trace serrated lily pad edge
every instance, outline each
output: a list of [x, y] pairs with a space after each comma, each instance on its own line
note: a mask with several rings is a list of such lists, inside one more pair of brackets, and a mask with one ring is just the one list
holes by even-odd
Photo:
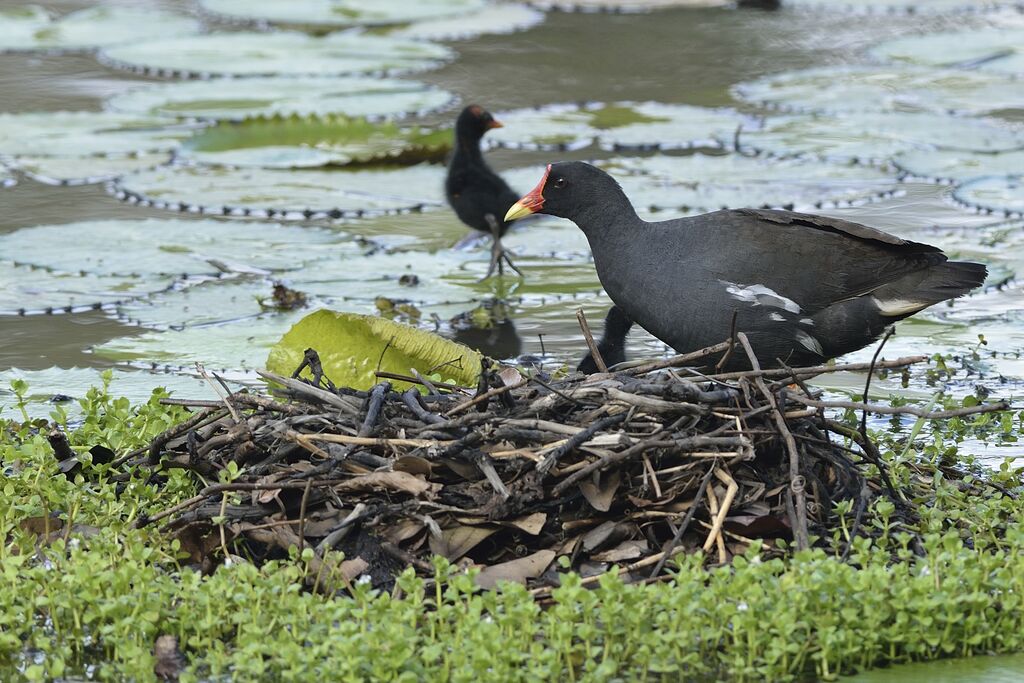
[[1024, 182], [1024, 176], [979, 175], [970, 179], [959, 182], [954, 189], [950, 197], [953, 202], [960, 206], [970, 210], [977, 214], [990, 215], [1007, 219], [1017, 219], [1024, 218], [1024, 210], [1002, 209], [984, 205], [976, 202], [967, 201], [959, 195], [959, 192], [965, 185], [982, 180], [989, 179], [1005, 179], [1016, 178]]

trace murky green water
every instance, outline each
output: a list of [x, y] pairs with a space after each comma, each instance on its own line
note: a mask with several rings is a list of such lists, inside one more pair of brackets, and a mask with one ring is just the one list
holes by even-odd
[[871, 671], [842, 679], [849, 683], [1016, 683], [1024, 678], [1024, 655], [1008, 655], [1006, 656], [979, 657], [912, 664]]
[[[254, 303], [279, 279], [314, 295], [318, 305], [374, 314], [376, 295], [410, 299], [423, 314], [419, 322], [501, 357], [536, 354], [552, 365], [575, 362], [584, 350], [574, 311], [581, 306], [596, 327], [607, 308], [582, 235], [573, 227], [551, 219], [517, 229], [507, 238], [526, 274], [525, 280], [476, 282], [486, 268], [487, 244], [452, 249], [467, 231], [447, 208], [354, 220], [287, 221], [285, 228], [319, 232], [310, 244], [269, 234], [266, 220], [222, 219], [216, 224], [193, 213], [120, 202], [101, 182], [69, 187], [47, 185], [16, 172], [17, 185], [0, 190], [0, 237], [32, 226], [154, 218], [195, 222], [195, 239], [170, 238], [157, 227], [150, 237], [128, 243], [92, 223], [0, 248], [0, 261], [34, 265], [35, 271], [8, 270], [8, 284], [44, 277], [47, 268], [92, 273], [107, 253], [142, 261], [155, 253], [193, 249], [198, 263], [213, 249], [223, 261], [224, 249], [255, 239], [277, 259], [266, 269], [256, 255], [239, 256], [217, 280], [191, 285], [217, 272], [206, 263], [186, 271], [191, 278], [164, 292], [159, 267], [136, 273], [105, 273], [99, 287], [132, 293], [130, 302], [105, 304], [102, 309], [49, 315], [0, 315], [0, 373], [20, 367], [42, 396], [61, 392], [61, 375], [51, 368], [152, 368], [187, 376], [197, 360], [239, 379], [265, 359], [266, 349], [300, 314], [267, 313]], [[441, 67], [407, 76], [498, 112], [555, 103], [639, 101], [735, 108], [737, 117], [765, 112], [733, 95], [735, 86], [768, 75], [815, 67], [874, 64], [865, 51], [891, 38], [960, 29], [1024, 25], [1016, 12], [975, 15], [855, 15], [790, 8], [775, 12], [725, 9], [673, 10], [649, 14], [581, 14], [552, 12], [530, 30], [450, 42], [455, 58]], [[1024, 330], [1020, 288], [1013, 279], [1024, 260], [1024, 231], [1020, 220], [971, 212], [953, 203], [951, 186], [924, 182], [896, 183], [896, 172], [880, 172], [897, 195], [856, 207], [819, 209], [943, 247], [956, 256], [982, 259], [991, 265], [992, 281], [1011, 280], [1009, 285], [930, 310], [901, 325], [886, 354], [960, 352], [977, 344], [980, 333], [989, 341], [981, 357], [952, 389], [967, 392], [980, 380], [1011, 398], [1022, 394]], [[173, 79], [151, 78], [104, 66], [90, 54], [35, 53], [0, 54], [0, 111], [14, 113], [69, 110], [102, 111], [112, 99], [145, 84]], [[562, 158], [642, 157], [633, 165], [646, 173], [650, 152], [607, 152], [593, 146], [574, 152], [494, 150], [489, 157], [523, 192], [531, 187], [545, 163]], [[218, 176], [204, 189], [163, 189], [163, 177], [123, 183], [172, 202], [202, 203], [203, 197], [239, 182], [243, 196], [248, 181]], [[512, 318], [488, 330], [456, 330], [448, 321], [495, 296], [511, 302]], [[1000, 95], [1001, 125], [1010, 131], [1024, 106], [1024, 86], [1016, 80]], [[437, 168], [402, 190], [438, 203], [443, 169]], [[630, 338], [630, 356], [664, 354], [663, 344], [638, 330]], [[128, 394], [169, 380], [171, 374], [133, 376], [121, 385]], [[427, 125], [448, 125], [460, 105], [454, 104], [418, 118]], [[741, 205], [749, 186], [731, 186], [729, 176], [714, 180]], [[119, 4], [190, 11], [193, 5], [182, 2]], [[414, 289], [397, 287], [397, 274], [416, 273], [421, 283]], [[941, 140], [956, 138], [970, 122], [956, 118]], [[206, 392], [198, 381], [174, 379], [178, 391]], [[60, 13], [89, 4], [70, 1], [47, 5]], [[200, 180], [220, 172], [201, 166], [190, 172]], [[233, 29], [205, 15], [204, 29]], [[864, 150], [870, 141], [854, 137], [848, 147]], [[406, 180], [384, 180], [380, 183], [395, 192]], [[221, 224], [231, 224], [232, 238], [217, 236]], [[764, 161], [766, 179], [783, 171]], [[353, 249], [356, 235], [373, 241]], [[253, 186], [250, 196], [268, 192]]]

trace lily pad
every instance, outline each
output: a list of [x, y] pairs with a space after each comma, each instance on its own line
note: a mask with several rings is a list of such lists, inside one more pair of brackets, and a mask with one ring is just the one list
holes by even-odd
[[884, 66], [845, 66], [818, 68], [776, 74], [735, 86], [734, 94], [744, 100], [783, 111], [812, 112], [922, 111], [944, 113], [952, 111], [969, 114], [979, 114], [1008, 109], [1024, 109], [1024, 90], [1021, 83], [1012, 77], [1001, 74], [975, 70], [947, 70], [906, 65]]
[[474, 11], [484, 6], [483, 0], [382, 0], [375, 0], [371, 3], [360, 0], [290, 0], [286, 4], [276, 0], [201, 0], [200, 4], [207, 11], [239, 19], [262, 21], [291, 26], [310, 26], [340, 28], [362, 25], [386, 25], [455, 16]]
[[876, 13], [887, 14], [903, 13], [924, 14], [953, 13], [971, 13], [994, 10], [1015, 4], [1009, 0], [858, 0], [786, 0], [786, 5], [802, 9], [817, 9], [831, 11], [845, 11], [872, 14]]
[[45, 11], [35, 5], [0, 9], [0, 52], [42, 50], [54, 51], [85, 50], [124, 43], [195, 34], [200, 30], [200, 23], [193, 18], [180, 14], [156, 9], [107, 6], [94, 7], [73, 12], [58, 19], [51, 19]]
[[[75, 367], [69, 368], [53, 367], [42, 370], [27, 370], [12, 368], [0, 371], [0, 419], [21, 420], [22, 416], [16, 405], [15, 395], [9, 388], [11, 380], [22, 380], [28, 383], [27, 411], [32, 418], [46, 418], [59, 404], [73, 419], [79, 410], [78, 400], [85, 398], [91, 388], [103, 386], [103, 372], [110, 372], [112, 377], [109, 387], [112, 396], [127, 397], [133, 405], [148, 401], [155, 388], [163, 388], [179, 397], [205, 399], [216, 399], [217, 395], [205, 380], [180, 375], [133, 370], [89, 368]], [[54, 401], [54, 397], [65, 397], [69, 400]]]
[[217, 76], [327, 76], [398, 71], [405, 72], [433, 68], [455, 56], [449, 48], [427, 42], [344, 32], [317, 37], [297, 32], [236, 32], [148, 41], [102, 50], [98, 56], [100, 61], [111, 66], [143, 73], [202, 77]]
[[[0, 315], [26, 315], [76, 312], [104, 307], [166, 289], [172, 284], [172, 278], [167, 276], [148, 277], [57, 271], [14, 264], [8, 261], [0, 261]], [[0, 246], [5, 258], [10, 253]]]
[[740, 148], [776, 156], [803, 156], [850, 162], [881, 164], [899, 154], [918, 149], [947, 149], [998, 152], [1024, 148], [1024, 133], [988, 119], [967, 119], [928, 113], [884, 112], [780, 116], [767, 119], [762, 129], [743, 131], [740, 137]]
[[685, 149], [697, 147], [721, 147], [721, 139], [731, 139], [736, 129], [745, 120], [734, 111], [650, 102], [637, 103], [620, 102], [607, 104], [599, 103], [580, 106], [565, 104], [505, 112], [496, 116], [505, 126], [492, 132], [484, 139], [489, 146], [515, 149], [554, 150], [580, 149], [595, 144], [607, 149]]
[[893, 159], [896, 166], [911, 176], [942, 182], [960, 182], [981, 176], [1011, 175], [1024, 169], [1024, 150], [998, 153], [990, 153], [943, 150], [922, 150], [903, 154]]
[[156, 207], [209, 214], [283, 218], [289, 220], [319, 217], [354, 217], [417, 210], [440, 205], [444, 170], [441, 166], [421, 165], [390, 170], [311, 170], [291, 171], [274, 169], [210, 167], [166, 167], [122, 177], [113, 187], [119, 198]]
[[[332, 258], [355, 250], [346, 236], [327, 230], [267, 223], [252, 224], [233, 221], [148, 219], [144, 220], [102, 220], [25, 228], [0, 235], [0, 258], [20, 264], [62, 272], [149, 279], [155, 276], [216, 275], [225, 272], [254, 272], [283, 271], [301, 267], [320, 258]], [[159, 287], [149, 286], [148, 291], [157, 291]]]
[[454, 97], [451, 93], [418, 82], [355, 76], [339, 77], [264, 77], [222, 80], [175, 82], [143, 87], [114, 97], [107, 101], [107, 106], [115, 110], [142, 115], [162, 115], [202, 119], [239, 120], [257, 117], [292, 115], [343, 115], [356, 117], [381, 118], [424, 113], [442, 108], [451, 103]]
[[8, 162], [12, 167], [16, 168], [35, 181], [51, 185], [77, 185], [101, 182], [111, 180], [131, 172], [153, 168], [169, 162], [171, 156], [169, 152], [145, 152], [123, 156], [81, 157], [53, 156], [21, 156]]
[[260, 302], [271, 299], [273, 284], [272, 279], [251, 276], [231, 279], [212, 279], [190, 286], [173, 288], [147, 297], [126, 302], [115, 307], [117, 318], [127, 323], [157, 329], [174, 329], [236, 321], [257, 317], [267, 311]]
[[954, 198], [963, 204], [985, 210], [1004, 213], [1006, 215], [1019, 216], [1024, 214], [1024, 176], [1016, 175], [1014, 176], [992, 176], [973, 179], [958, 186], [954, 191]]
[[205, 164], [273, 168], [305, 168], [385, 161], [396, 163], [413, 163], [426, 160], [441, 161], [450, 149], [452, 136], [450, 130], [431, 130], [418, 127], [402, 126], [392, 122], [372, 122], [365, 119], [331, 116], [320, 118], [303, 118], [295, 117], [251, 120], [240, 123], [225, 123], [207, 129], [188, 141], [185, 148], [187, 158]]
[[190, 326], [180, 330], [149, 330], [138, 336], [118, 338], [92, 348], [93, 353], [102, 358], [134, 367], [172, 370], [188, 374], [196, 374], [195, 362], [202, 363], [206, 368], [235, 379], [256, 379], [254, 371], [264, 367], [268, 350], [280, 339], [282, 334], [305, 314], [302, 310], [285, 313], [272, 313], [253, 318], [223, 324]]
[[140, 152], [172, 151], [179, 146], [180, 141], [192, 133], [195, 127], [176, 123], [173, 119], [106, 112], [47, 112], [12, 114], [0, 112], [0, 154], [12, 156], [49, 156], [79, 158], [94, 156], [128, 155]]
[[[376, 317], [324, 310], [309, 315], [290, 329], [272, 349], [267, 359], [267, 369], [288, 376], [302, 361], [305, 348], [315, 348], [319, 354], [326, 374], [336, 385], [367, 389], [379, 382], [373, 373], [378, 369], [407, 375], [412, 367], [428, 376], [436, 373], [442, 381], [474, 387], [481, 371], [481, 355], [469, 348], [420, 329]], [[396, 386], [403, 389], [410, 385], [397, 381]]]
[[419, 40], [449, 41], [466, 39], [487, 34], [505, 34], [528, 29], [543, 22], [545, 14], [527, 5], [504, 3], [485, 6], [474, 12], [458, 16], [423, 20], [389, 31], [388, 35]]
[[619, 13], [646, 12], [654, 10], [680, 8], [696, 8], [721, 7], [733, 4], [730, 0], [530, 0], [530, 4], [539, 8], [547, 10], [556, 10], [568, 12], [610, 12]]
[[934, 67], [965, 68], [1012, 74], [1024, 74], [1024, 27], [1016, 28], [991, 28], [969, 31], [936, 33], [900, 38], [885, 42], [872, 49], [870, 53], [874, 58]]

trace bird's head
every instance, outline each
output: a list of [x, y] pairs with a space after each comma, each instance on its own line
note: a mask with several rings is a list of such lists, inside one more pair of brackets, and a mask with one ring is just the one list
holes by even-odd
[[456, 134], [459, 138], [471, 140], [480, 140], [488, 130], [504, 126], [481, 106], [473, 104], [464, 108], [456, 121]]
[[505, 217], [507, 222], [535, 213], [541, 213], [575, 220], [587, 213], [608, 205], [608, 199], [627, 201], [617, 182], [604, 171], [590, 164], [578, 161], [549, 164], [538, 185], [510, 208]]

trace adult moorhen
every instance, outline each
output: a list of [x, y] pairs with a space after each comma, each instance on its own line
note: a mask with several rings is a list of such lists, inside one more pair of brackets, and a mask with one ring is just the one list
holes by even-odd
[[[597, 349], [608, 368], [625, 361], [625, 339], [633, 323], [619, 307], [613, 304], [606, 315], [602, 337], [597, 343]], [[594, 374], [599, 370], [592, 354], [588, 352], [578, 365], [577, 371], [586, 374]]]
[[[863, 225], [838, 219], [778, 210], [738, 209], [652, 223], [639, 218], [618, 183], [602, 170], [580, 161], [549, 165], [539, 184], [506, 213], [506, 222], [536, 212], [572, 219], [587, 236], [600, 280], [613, 302], [638, 324], [683, 354], [727, 339], [734, 310], [737, 315], [737, 329], [747, 334], [761, 365], [811, 365], [861, 348], [874, 340], [890, 324], [938, 302], [963, 295], [983, 282], [987, 267], [976, 263], [951, 261], [935, 246], [907, 241]], [[750, 367], [744, 353], [732, 353], [730, 369]]]
[[463, 109], [456, 121], [454, 152], [449, 164], [445, 187], [447, 200], [463, 223], [474, 229], [493, 236], [491, 259], [485, 279], [490, 277], [496, 269], [503, 275], [503, 262], [508, 264], [517, 274], [521, 274], [501, 245], [501, 238], [507, 228], [504, 215], [519, 197], [484, 161], [480, 146], [482, 138], [488, 130], [503, 126], [491, 114], [478, 105], [470, 105]]

